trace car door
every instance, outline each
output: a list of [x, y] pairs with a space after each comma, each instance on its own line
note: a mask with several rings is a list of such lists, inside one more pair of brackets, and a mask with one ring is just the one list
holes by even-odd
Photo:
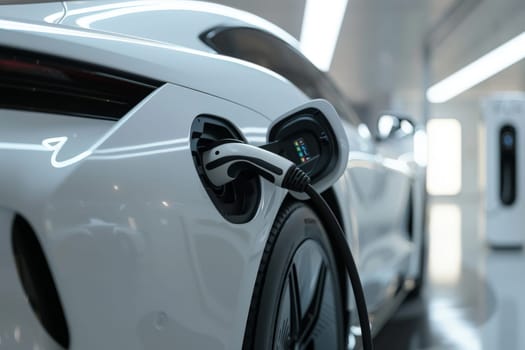
[[410, 171], [403, 160], [388, 157], [379, 152], [380, 149], [364, 125], [359, 125], [357, 128], [347, 123], [346, 127], [350, 149], [348, 165], [344, 178], [349, 204], [348, 209], [351, 213], [354, 221], [353, 225], [358, 233], [358, 258], [361, 277], [367, 300], [369, 311], [373, 314], [380, 312], [395, 296], [408, 272], [409, 260], [413, 249], [410, 242], [409, 223], [409, 204], [411, 180]]

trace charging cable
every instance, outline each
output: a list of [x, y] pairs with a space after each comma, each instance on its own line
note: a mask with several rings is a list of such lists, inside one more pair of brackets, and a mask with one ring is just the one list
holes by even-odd
[[214, 144], [211, 149], [203, 153], [202, 157], [205, 173], [213, 185], [221, 186], [235, 179], [241, 172], [250, 171], [254, 172], [276, 185], [286, 189], [307, 194], [311, 199], [312, 204], [323, 219], [334, 250], [343, 259], [354, 293], [361, 330], [363, 350], [373, 350], [373, 345], [367, 308], [364, 293], [355, 262], [346, 240], [344, 232], [332, 210], [323, 198], [310, 183], [310, 179], [307, 174], [300, 169], [291, 161], [281, 156], [261, 148], [243, 143], [238, 140], [223, 140]]

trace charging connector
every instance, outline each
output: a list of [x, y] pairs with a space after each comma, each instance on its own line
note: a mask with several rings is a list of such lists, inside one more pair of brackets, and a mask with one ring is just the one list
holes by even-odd
[[274, 153], [265, 150], [236, 140], [223, 140], [207, 151], [203, 153], [203, 161], [205, 171], [211, 183], [216, 186], [221, 186], [236, 179], [241, 172], [251, 171], [257, 173], [262, 177], [280, 187], [299, 192], [304, 192], [310, 183], [310, 178], [291, 161]]
[[325, 224], [335, 253], [344, 261], [354, 294], [361, 328], [363, 348], [365, 350], [372, 350], [373, 346], [366, 302], [358, 271], [350, 249], [347, 244], [344, 232], [336, 217], [327, 203], [311, 184], [308, 175], [289, 160], [267, 150], [243, 143], [237, 140], [224, 140], [213, 145], [211, 149], [203, 153], [203, 165], [210, 182], [216, 186], [220, 186], [232, 181], [242, 172], [251, 171], [258, 174], [267, 180], [279, 186], [293, 191], [306, 193], [311, 199], [312, 203]]

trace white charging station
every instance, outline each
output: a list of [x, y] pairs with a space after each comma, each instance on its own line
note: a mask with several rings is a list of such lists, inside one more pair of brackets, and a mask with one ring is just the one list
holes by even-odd
[[485, 163], [486, 181], [486, 233], [489, 246], [497, 248], [519, 248], [523, 246], [525, 235], [525, 94], [519, 93], [501, 93], [485, 99], [482, 104], [485, 123], [486, 147], [486, 159]]

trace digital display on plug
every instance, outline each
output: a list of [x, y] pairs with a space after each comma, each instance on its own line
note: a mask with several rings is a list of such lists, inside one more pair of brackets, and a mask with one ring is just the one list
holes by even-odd
[[293, 141], [293, 144], [297, 153], [299, 159], [301, 163], [304, 163], [310, 160], [311, 158], [307, 145], [302, 137], [299, 138]]

